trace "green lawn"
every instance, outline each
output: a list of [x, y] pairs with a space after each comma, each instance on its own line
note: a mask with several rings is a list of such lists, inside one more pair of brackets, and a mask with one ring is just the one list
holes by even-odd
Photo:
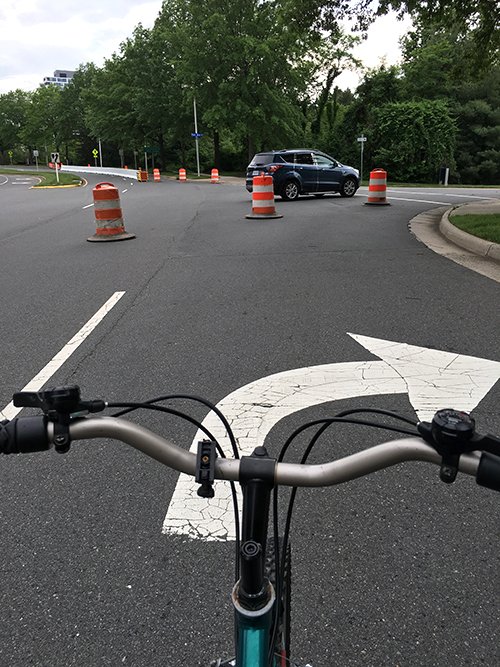
[[474, 214], [456, 215], [450, 216], [450, 222], [460, 229], [468, 233], [491, 242], [500, 244], [500, 213], [496, 214]]
[[36, 187], [79, 185], [83, 183], [83, 181], [79, 176], [68, 173], [59, 173], [59, 184], [57, 181], [57, 176], [55, 172], [46, 172], [9, 169], [0, 169], [0, 173], [7, 174], [24, 175], [22, 176], [28, 175], [37, 177], [41, 179], [40, 183], [33, 185]]

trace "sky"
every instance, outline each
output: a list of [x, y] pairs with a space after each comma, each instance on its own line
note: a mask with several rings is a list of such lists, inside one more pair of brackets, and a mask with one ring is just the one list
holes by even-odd
[[[0, 95], [19, 88], [28, 91], [36, 89], [46, 76], [52, 76], [56, 69], [76, 70], [80, 64], [92, 62], [101, 67], [106, 59], [119, 50], [120, 43], [132, 35], [133, 30], [139, 23], [148, 28], [152, 26], [161, 8], [162, 0], [50, 0], [24, 0], [17, 2], [2, 0], [0, 10]], [[355, 50], [355, 55], [363, 60], [366, 67], [376, 67], [384, 56], [389, 64], [397, 63], [399, 54], [398, 37], [406, 31], [407, 24], [403, 24], [391, 16], [381, 18], [370, 28], [368, 40]], [[346, 72], [335, 81], [342, 90], [348, 87], [354, 89], [358, 82], [358, 75]]]

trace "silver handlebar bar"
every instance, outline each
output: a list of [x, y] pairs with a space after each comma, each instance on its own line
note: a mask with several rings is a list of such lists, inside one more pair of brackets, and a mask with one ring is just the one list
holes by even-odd
[[[425, 461], [440, 465], [441, 457], [433, 448], [418, 437], [409, 437], [386, 442], [337, 460], [319, 465], [284, 463], [277, 463], [275, 481], [277, 485], [304, 487], [317, 487], [337, 485], [406, 461]], [[112, 417], [89, 417], [76, 420], [70, 426], [70, 436], [72, 440], [78, 440], [100, 438], [112, 438], [127, 444], [137, 449], [174, 470], [194, 476], [196, 471], [196, 454], [185, 450], [162, 437], [136, 424], [123, 419]], [[215, 479], [238, 482], [239, 476], [240, 460], [217, 458], [215, 465]], [[460, 456], [459, 471], [469, 475], [476, 476], [480, 458], [479, 451]], [[53, 442], [53, 425], [49, 423], [49, 439]]]

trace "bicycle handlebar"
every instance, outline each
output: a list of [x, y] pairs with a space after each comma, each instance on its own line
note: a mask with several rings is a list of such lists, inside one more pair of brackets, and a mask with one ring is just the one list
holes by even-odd
[[[331, 462], [316, 465], [276, 462], [274, 476], [274, 484], [297, 487], [316, 487], [337, 485], [406, 461], [425, 461], [441, 466], [443, 458], [434, 447], [417, 437], [409, 437], [386, 442]], [[86, 417], [71, 420], [68, 426], [70, 440], [82, 440], [100, 438], [111, 438], [132, 446], [174, 470], [194, 476], [196, 472], [196, 454], [185, 450], [162, 437], [139, 425], [117, 417]], [[44, 415], [16, 418], [9, 422], [3, 422], [0, 428], [0, 450], [4, 453], [22, 453], [47, 450], [53, 445], [57, 446], [56, 425]], [[478, 451], [462, 453], [457, 466], [460, 472], [476, 477], [477, 483], [500, 492], [500, 457]], [[219, 480], [240, 481], [241, 459], [216, 458], [214, 469], [214, 478]]]

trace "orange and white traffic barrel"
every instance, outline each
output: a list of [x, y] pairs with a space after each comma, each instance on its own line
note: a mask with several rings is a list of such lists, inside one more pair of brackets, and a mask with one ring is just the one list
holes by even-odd
[[390, 205], [386, 199], [387, 177], [387, 173], [382, 169], [375, 169], [370, 172], [369, 190], [368, 199], [364, 204], [373, 205]]
[[211, 174], [211, 183], [219, 183], [219, 173], [217, 169], [212, 169]]
[[159, 169], [155, 168], [153, 171], [154, 175], [154, 181], [156, 182], [160, 182], [161, 180], [160, 173]]
[[182, 169], [179, 169], [179, 181], [184, 182], [186, 181], [186, 171], [184, 168], [180, 168]]
[[247, 218], [280, 218], [284, 216], [277, 214], [275, 210], [273, 179], [271, 175], [264, 175], [263, 173], [259, 176], [253, 176], [252, 206], [252, 213], [245, 216]]
[[88, 238], [87, 240], [92, 242], [97, 241], [112, 241], [125, 240], [135, 238], [135, 234], [130, 234], [125, 231], [118, 189], [114, 187], [112, 183], [99, 183], [93, 190], [94, 207], [96, 224], [96, 232], [94, 236]]

